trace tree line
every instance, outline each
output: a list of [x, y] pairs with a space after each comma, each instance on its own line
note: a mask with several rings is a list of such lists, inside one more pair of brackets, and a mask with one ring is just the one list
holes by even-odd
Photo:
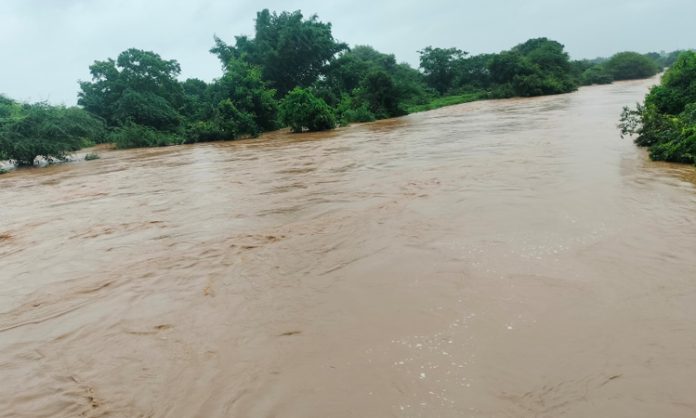
[[64, 159], [71, 151], [97, 143], [112, 143], [119, 148], [158, 146], [259, 136], [263, 132], [288, 127], [294, 132], [328, 130], [337, 126], [399, 116], [415, 111], [477, 99], [556, 94], [572, 92], [580, 86], [626, 79], [650, 77], [675, 60], [677, 54], [624, 52], [607, 59], [572, 61], [561, 43], [545, 38], [532, 39], [501, 53], [470, 56], [460, 49], [426, 47], [420, 51], [420, 65], [418, 69], [397, 61], [394, 55], [380, 52], [369, 46], [349, 46], [333, 37], [331, 23], [320, 21], [316, 15], [307, 18], [299, 11], [277, 13], [263, 10], [256, 15], [254, 37], [237, 36], [231, 44], [215, 36], [210, 52], [219, 57], [222, 75], [210, 83], [197, 79], [178, 80], [182, 69], [176, 60], [166, 59], [154, 52], [131, 48], [115, 57], [96, 61], [89, 67], [91, 80], [79, 82], [78, 107], [50, 106], [44, 103], [24, 104], [0, 97], [0, 160], [11, 160], [20, 165], [31, 165], [38, 156], [49, 160]]
[[636, 135], [635, 141], [637, 145], [648, 147], [651, 159], [696, 164], [696, 52], [690, 51], [679, 55], [676, 60], [664, 74], [659, 85], [654, 86], [646, 96], [643, 103], [639, 103], [635, 108], [624, 108], [621, 119], [620, 127], [623, 134]]

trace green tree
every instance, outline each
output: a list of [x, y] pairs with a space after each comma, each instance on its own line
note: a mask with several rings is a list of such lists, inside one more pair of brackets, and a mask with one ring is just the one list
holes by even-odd
[[162, 131], [174, 131], [181, 124], [181, 116], [175, 108], [163, 97], [154, 93], [146, 91], [142, 92], [128, 88], [123, 93], [116, 103], [110, 116], [118, 121], [119, 126], [128, 122], [132, 122], [138, 124]]
[[676, 115], [684, 111], [687, 105], [696, 102], [696, 52], [685, 52], [680, 55], [667, 72], [663, 75], [660, 85], [652, 88], [650, 93], [646, 98], [646, 105], [655, 105], [656, 111], [663, 114]]
[[689, 163], [696, 163], [696, 52], [683, 52], [666, 72], [662, 78], [660, 85], [653, 87], [646, 97], [644, 103], [638, 105], [635, 109], [625, 108], [622, 114], [620, 126], [623, 135], [629, 134], [636, 136], [635, 141], [637, 145], [648, 147], [652, 159]]
[[231, 58], [222, 77], [209, 84], [199, 80], [186, 80], [182, 85], [185, 97], [185, 102], [182, 112], [187, 119], [186, 133], [188, 142], [234, 139], [244, 135], [256, 136], [264, 131], [272, 130], [278, 128], [278, 104], [275, 98], [275, 90], [268, 88], [266, 83], [262, 78], [260, 69], [238, 58]]
[[184, 95], [184, 103], [181, 110], [181, 114], [188, 120], [204, 120], [212, 117], [214, 107], [210, 98], [210, 85], [202, 80], [196, 79], [186, 79], [181, 85]]
[[667, 68], [672, 66], [676, 61], [681, 54], [682, 53], [688, 51], [681, 50], [677, 50], [669, 53], [663, 53], [661, 58], [660, 63], [663, 68]]
[[344, 52], [326, 68], [324, 77], [316, 82], [313, 88], [313, 92], [328, 104], [336, 109], [336, 114], [343, 126], [353, 122], [362, 122], [375, 120], [375, 115], [371, 113], [364, 102], [356, 96], [359, 92], [359, 86], [371, 69], [376, 68], [374, 63], [365, 60], [354, 53], [356, 49]]
[[361, 83], [358, 96], [366, 104], [368, 108], [377, 119], [399, 116], [403, 115], [407, 112], [401, 107], [400, 98], [400, 93], [391, 76], [382, 70], [374, 70], [367, 75]]
[[492, 59], [496, 54], [482, 54], [471, 56], [457, 61], [455, 65], [455, 78], [453, 82], [454, 89], [458, 90], [467, 91], [486, 89], [490, 87], [492, 83], [491, 74], [489, 67]]
[[262, 70], [239, 59], [231, 59], [227, 64], [224, 75], [211, 86], [211, 97], [213, 102], [218, 104], [226, 100], [230, 100], [238, 111], [247, 115], [251, 122], [240, 128], [240, 133], [256, 135], [263, 131], [277, 129], [277, 120], [278, 104], [275, 98], [276, 91], [267, 87], [266, 83], [262, 78]]
[[315, 131], [319, 131], [333, 129], [336, 124], [335, 117], [332, 110], [322, 99], [315, 96], [308, 90], [296, 87], [282, 100], [280, 109], [282, 121], [289, 126], [293, 132], [298, 133], [304, 130]]
[[335, 55], [348, 47], [344, 44], [336, 41], [333, 37], [330, 23], [320, 22], [315, 14], [306, 20], [300, 11], [276, 13], [265, 9], [257, 13], [254, 38], [250, 39], [244, 36], [236, 37], [235, 46], [230, 46], [216, 36], [215, 45], [210, 51], [218, 56], [224, 66], [227, 66], [232, 58], [242, 59], [262, 69], [264, 79], [283, 96], [296, 86], [307, 87], [314, 83]]
[[78, 95], [78, 103], [88, 111], [103, 118], [109, 126], [121, 126], [129, 122], [140, 124], [159, 130], [174, 130], [180, 123], [179, 111], [184, 103], [184, 97], [182, 87], [176, 79], [180, 72], [180, 65], [175, 60], [164, 60], [157, 53], [136, 49], [129, 49], [119, 54], [116, 60], [97, 61], [89, 67], [93, 80], [80, 82], [81, 90]]
[[603, 65], [596, 64], [590, 67], [583, 71], [580, 77], [580, 81], [582, 85], [605, 84], [609, 84], [613, 82], [613, 78], [611, 74], [607, 72]]
[[458, 64], [468, 53], [456, 48], [434, 48], [429, 46], [419, 51], [420, 57], [420, 67], [424, 74], [428, 85], [436, 90], [441, 94], [443, 94], [452, 88], [452, 84], [456, 76], [456, 71]]
[[565, 93], [577, 90], [577, 81], [573, 74], [573, 68], [562, 44], [546, 38], [535, 38], [516, 46], [509, 51], [505, 51], [493, 57], [489, 63], [489, 68], [491, 80], [498, 85], [495, 90], [494, 96], [533, 96]]
[[42, 157], [49, 162], [66, 159], [68, 155], [84, 146], [95, 142], [104, 135], [104, 122], [79, 108], [68, 108], [60, 106], [51, 106], [44, 103], [24, 104], [18, 109], [16, 104], [12, 104], [14, 108], [11, 113], [3, 112], [6, 116], [0, 119], [0, 155], [4, 159], [8, 159], [19, 165], [33, 165], [37, 157]]
[[336, 113], [341, 123], [360, 122], [401, 115], [406, 103], [421, 103], [427, 100], [427, 90], [421, 73], [404, 63], [397, 63], [394, 55], [382, 53], [369, 46], [360, 45], [342, 53], [326, 68], [324, 77], [315, 84], [314, 91], [330, 105], [336, 107]]
[[396, 61], [393, 55], [388, 55], [379, 53], [369, 46], [357, 46], [342, 53], [326, 67], [324, 79], [318, 83], [319, 90], [327, 90], [327, 96], [324, 97], [328, 102], [333, 104], [340, 100], [341, 95], [345, 93], [349, 94], [359, 87], [362, 81], [370, 71], [378, 69], [394, 69], [396, 66]]
[[553, 75], [560, 78], [570, 73], [571, 65], [568, 54], [564, 50], [564, 45], [556, 41], [550, 40], [547, 38], [537, 38], [529, 40], [522, 44], [516, 46], [512, 50], [522, 54], [533, 64], [537, 66], [542, 72]]
[[504, 51], [499, 54], [495, 55], [489, 62], [488, 68], [490, 73], [491, 80], [497, 84], [501, 84], [512, 83], [516, 77], [524, 76], [533, 74], [536, 70], [528, 60], [520, 53], [516, 51]]
[[622, 52], [614, 55], [604, 64], [607, 72], [612, 76], [614, 80], [620, 80], [641, 79], [651, 77], [659, 71], [658, 65], [651, 59], [645, 56], [635, 52]]
[[354, 122], [370, 122], [375, 120], [376, 118], [375, 114], [369, 109], [366, 102], [357, 97], [343, 93], [341, 100], [336, 107], [336, 116], [342, 126], [344, 126]]

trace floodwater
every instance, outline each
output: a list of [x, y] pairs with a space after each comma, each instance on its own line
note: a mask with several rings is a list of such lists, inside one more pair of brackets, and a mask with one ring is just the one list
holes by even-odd
[[629, 139], [621, 139], [615, 126], [622, 106], [639, 101], [655, 79], [586, 88], [570, 95], [471, 103], [321, 134], [272, 134], [257, 140], [140, 150], [100, 151], [102, 158], [0, 175], [0, 417], [235, 417], [343, 418], [422, 417], [696, 417], [696, 171], [693, 167], [651, 162]]

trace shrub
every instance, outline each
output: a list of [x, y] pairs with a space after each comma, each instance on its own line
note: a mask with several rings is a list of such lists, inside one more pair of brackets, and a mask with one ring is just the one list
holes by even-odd
[[207, 120], [203, 121], [196, 121], [187, 126], [186, 133], [187, 142], [192, 143], [198, 142], [215, 141], [229, 139], [234, 139], [234, 133], [227, 133], [220, 124], [213, 120]]
[[613, 82], [613, 76], [607, 72], [603, 65], [595, 65], [583, 71], [580, 77], [580, 81], [582, 85], [605, 84], [609, 84]]
[[686, 52], [681, 54], [673, 66], [665, 73], [660, 85], [653, 88], [647, 96], [643, 105], [639, 104], [635, 109], [625, 108], [622, 115], [620, 126], [622, 134], [637, 134], [635, 141], [637, 145], [649, 147], [650, 155], [652, 159], [686, 163], [696, 163], [696, 52]]
[[49, 163], [57, 160], [65, 160], [70, 153], [94, 142], [104, 134], [104, 126], [101, 120], [78, 108], [67, 108], [60, 106], [53, 106], [43, 103], [21, 105], [21, 110], [12, 117], [3, 119], [0, 125], [0, 157], [11, 160], [18, 165], [33, 165], [36, 157], [44, 157]]
[[376, 119], [375, 115], [368, 108], [367, 104], [345, 93], [342, 97], [340, 102], [337, 107], [336, 112], [339, 121], [342, 127], [354, 122], [370, 122]]
[[301, 132], [305, 129], [311, 131], [321, 131], [335, 128], [336, 122], [332, 109], [321, 99], [313, 95], [310, 91], [300, 88], [295, 88], [285, 97], [281, 104], [280, 111], [282, 121], [290, 127], [292, 131], [296, 133]]

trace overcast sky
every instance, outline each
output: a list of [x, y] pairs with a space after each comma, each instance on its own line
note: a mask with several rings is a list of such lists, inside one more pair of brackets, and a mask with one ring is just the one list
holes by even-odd
[[609, 55], [622, 50], [645, 52], [696, 47], [696, 0], [362, 0], [340, 1], [316, 0], [293, 1], [209, 0], [0, 0], [0, 92], [19, 100], [75, 104], [79, 80], [89, 80], [88, 66], [95, 60], [115, 57], [123, 50], [132, 47], [155, 51], [167, 59], [177, 59], [182, 66], [182, 78], [195, 77], [208, 81], [220, 75], [219, 62], [209, 51], [214, 33], [230, 43], [238, 33], [252, 35], [255, 13], [263, 7], [278, 11], [301, 9], [306, 16], [317, 13], [321, 21], [332, 22], [334, 37], [350, 45], [368, 44], [383, 52], [394, 53], [398, 60], [418, 66], [418, 50], [426, 46], [456, 47], [472, 53], [497, 52], [533, 37], [545, 36], [562, 42], [574, 59]]

